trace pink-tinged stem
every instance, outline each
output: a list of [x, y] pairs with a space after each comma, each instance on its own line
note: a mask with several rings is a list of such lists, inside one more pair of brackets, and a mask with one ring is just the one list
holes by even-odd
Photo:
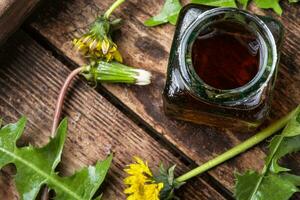
[[[56, 130], [58, 126], [60, 119], [62, 108], [64, 101], [65, 96], [68, 89], [74, 77], [82, 71], [83, 67], [79, 67], [71, 72], [67, 78], [60, 92], [56, 105], [55, 112], [53, 120], [52, 130], [51, 133], [51, 137], [54, 137], [56, 133]], [[43, 190], [41, 197], [41, 200], [49, 200], [49, 196], [48, 187], [45, 187]]]
[[54, 115], [52, 129], [51, 133], [51, 137], [54, 137], [56, 132], [56, 130], [59, 124], [61, 114], [64, 101], [65, 96], [68, 89], [71, 83], [75, 76], [81, 72], [83, 68], [84, 67], [79, 67], [71, 72], [67, 78], [60, 92], [57, 102], [55, 110], [55, 114]]
[[41, 200], [49, 200], [49, 195], [48, 188], [47, 186], [44, 188], [43, 189], [41, 197]]

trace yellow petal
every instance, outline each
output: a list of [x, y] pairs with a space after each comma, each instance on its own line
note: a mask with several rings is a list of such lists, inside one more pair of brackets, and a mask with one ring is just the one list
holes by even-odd
[[108, 39], [104, 39], [102, 42], [102, 50], [103, 54], [107, 54], [109, 50], [110, 46]]
[[117, 49], [114, 53], [114, 58], [117, 62], [122, 63], [123, 63], [123, 59], [119, 51]]
[[156, 183], [154, 182], [152, 173], [149, 167], [148, 166], [147, 162], [145, 162], [141, 159], [137, 157], [134, 158], [135, 162], [135, 163], [128, 165], [126, 169], [123, 170], [129, 175], [128, 177], [124, 179], [124, 183], [129, 186], [124, 191], [124, 193], [128, 195], [127, 200], [159, 200], [160, 191], [163, 189], [163, 183]]

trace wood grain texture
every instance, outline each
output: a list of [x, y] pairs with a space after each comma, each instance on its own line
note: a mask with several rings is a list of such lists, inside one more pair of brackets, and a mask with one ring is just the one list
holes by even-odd
[[41, 0], [1, 0], [0, 3], [0, 45], [4, 43], [4, 41], [8, 38], [10, 34], [17, 30], [17, 29], [31, 12], [38, 3]]
[[[187, 166], [176, 156], [171, 153], [168, 148], [163, 147], [159, 142], [152, 138], [93, 89], [77, 77], [69, 92], [64, 108], [64, 115], [68, 116], [69, 126], [68, 137], [64, 148], [62, 162], [59, 167], [60, 175], [69, 175], [84, 166], [90, 165], [106, 157], [110, 152], [114, 152], [114, 160], [104, 188], [104, 199], [126, 199], [123, 193], [124, 187], [122, 181], [125, 176], [123, 168], [132, 161], [132, 157], [137, 155], [149, 161], [151, 167], [159, 166], [160, 161], [167, 164], [173, 163], [178, 165], [177, 174], [188, 170]], [[59, 62], [24, 33], [20, 32], [11, 38], [0, 52], [0, 115], [6, 123], [15, 121], [22, 115], [27, 116], [29, 122], [19, 144], [24, 145], [29, 143], [40, 147], [48, 141], [56, 99], [61, 86], [70, 71], [66, 66]], [[225, 199], [199, 177], [182, 188], [179, 194], [184, 199], [192, 200], [199, 199], [213, 199], [220, 200]], [[7, 200], [19, 199], [14, 191], [13, 182], [7, 172], [4, 176], [0, 176], [0, 200]]]
[[[115, 39], [124, 57], [125, 62], [130, 65], [142, 67], [149, 70], [154, 74], [153, 83], [148, 87], [139, 88], [130, 86], [104, 85], [110, 93], [116, 97], [127, 109], [133, 112], [148, 125], [152, 127], [158, 134], [173, 144], [182, 152], [198, 164], [205, 162], [248, 138], [251, 134], [234, 133], [205, 126], [201, 126], [170, 119], [165, 116], [162, 109], [162, 98], [161, 94], [164, 86], [168, 55], [172, 40], [174, 27], [170, 25], [161, 26], [154, 28], [146, 28], [142, 22], [159, 11], [164, 1], [160, 0], [129, 0], [117, 10], [115, 15], [124, 19], [124, 24], [119, 32], [115, 34]], [[75, 54], [72, 50], [71, 39], [83, 34], [87, 29], [89, 24], [113, 2], [113, 0], [68, 0], [60, 1], [56, 0], [47, 5], [47, 9], [39, 11], [35, 20], [30, 23], [30, 27], [34, 29], [61, 53], [79, 65], [85, 62], [80, 56]], [[297, 53], [300, 49], [299, 43], [300, 21], [299, 17], [300, 12], [299, 5], [290, 6], [284, 3], [285, 11], [281, 19], [286, 27], [286, 39], [283, 48], [282, 60], [280, 69], [270, 121], [280, 117], [296, 106], [300, 101], [300, 85], [299, 72], [300, 58]], [[265, 148], [257, 147], [244, 154], [224, 164], [209, 172], [217, 180], [229, 190], [233, 190], [234, 180], [234, 171], [242, 172], [249, 168], [256, 169], [261, 169], [265, 155]], [[294, 169], [300, 171], [300, 166], [295, 164]], [[300, 162], [299, 156], [295, 155], [296, 163]]]

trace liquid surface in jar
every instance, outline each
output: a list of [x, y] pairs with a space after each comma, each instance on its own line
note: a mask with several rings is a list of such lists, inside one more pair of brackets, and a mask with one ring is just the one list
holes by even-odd
[[225, 90], [237, 88], [243, 86], [252, 80], [256, 75], [259, 69], [260, 55], [259, 56], [260, 47], [259, 42], [255, 34], [242, 25], [236, 22], [224, 21], [212, 24], [200, 33], [194, 42], [192, 48], [192, 61], [194, 69], [200, 78], [207, 84], [215, 88]]

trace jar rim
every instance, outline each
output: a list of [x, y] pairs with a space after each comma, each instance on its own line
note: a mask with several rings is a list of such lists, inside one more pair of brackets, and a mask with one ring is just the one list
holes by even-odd
[[[257, 16], [246, 11], [235, 8], [213, 8], [202, 13], [187, 27], [182, 36], [182, 41], [179, 46], [179, 56], [180, 70], [184, 83], [194, 97], [195, 96], [210, 102], [214, 102], [228, 104], [237, 103], [237, 101], [242, 101], [250, 95], [259, 91], [263, 88], [266, 83], [268, 83], [275, 71], [277, 63], [277, 49], [274, 37], [267, 25]], [[251, 30], [257, 32], [260, 45], [260, 65], [259, 70], [255, 77], [246, 84], [240, 87], [231, 89], [221, 89], [215, 88], [202, 81], [201, 79], [195, 71], [189, 56], [188, 54], [190, 45], [191, 44], [190, 40], [194, 32], [200, 32], [201, 30], [197, 30], [201, 24], [209, 24], [209, 19], [211, 19], [223, 15], [229, 19], [236, 19], [234, 18], [229, 18], [235, 15], [240, 15], [244, 17], [242, 20], [247, 20], [248, 25], [252, 25]]]

